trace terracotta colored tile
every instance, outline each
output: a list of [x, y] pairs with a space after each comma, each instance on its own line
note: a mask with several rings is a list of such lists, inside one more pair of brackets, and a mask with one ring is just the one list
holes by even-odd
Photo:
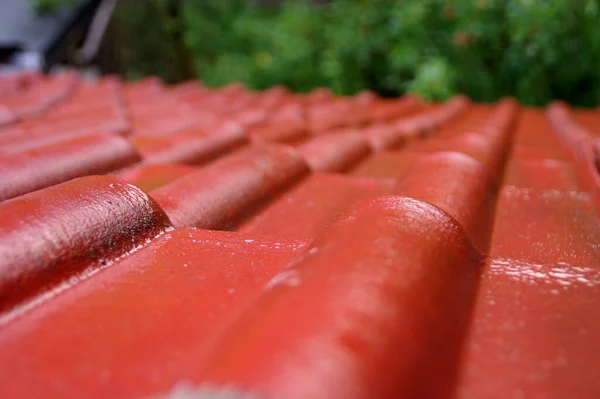
[[[593, 397], [600, 393], [597, 387], [596, 354], [600, 354], [600, 348], [595, 337], [600, 331], [597, 302], [600, 298], [600, 259], [597, 244], [600, 232], [600, 224], [593, 210], [590, 195], [573, 191], [520, 189], [508, 186], [503, 191], [499, 203], [492, 247], [492, 254], [482, 278], [479, 297], [475, 308], [473, 325], [466, 349], [458, 392], [458, 397], [495, 397], [501, 391], [522, 397]], [[490, 379], [490, 375], [503, 377]]]
[[422, 154], [416, 152], [406, 151], [380, 151], [372, 154], [354, 168], [349, 174], [359, 177], [386, 178], [397, 178], [403, 175], [410, 167]]
[[539, 191], [528, 189], [506, 186], [499, 197], [494, 235], [494, 245], [491, 253], [493, 257], [517, 259], [535, 262], [564, 262], [581, 265], [596, 264], [600, 258], [600, 248], [597, 244], [600, 233], [600, 223], [594, 211], [592, 196], [588, 193], [554, 190]]
[[[501, 395], [511, 397], [597, 397], [600, 393], [596, 361], [600, 348], [597, 337], [600, 333], [598, 301], [600, 297], [600, 271], [597, 264], [581, 264], [550, 260], [542, 262], [509, 258], [492, 258], [483, 274], [470, 337], [465, 347], [464, 366], [457, 396], [463, 398], [497, 397]], [[569, 247], [568, 251], [577, 250]]]
[[311, 103], [310, 107], [306, 110], [307, 126], [308, 130], [313, 134], [320, 134], [329, 130], [349, 125], [348, 120], [351, 108], [350, 104], [346, 102], [333, 100], [329, 102], [321, 103]]
[[494, 211], [496, 186], [489, 170], [473, 158], [457, 152], [439, 152], [421, 158], [417, 161], [400, 181], [395, 189], [396, 193], [427, 202], [446, 212], [458, 222], [476, 245], [483, 253], [487, 250], [494, 217]]
[[48, 110], [42, 115], [36, 118], [20, 122], [17, 130], [0, 135], [0, 153], [19, 152], [90, 133], [107, 132], [122, 134], [128, 132], [130, 128], [121, 98], [121, 83], [110, 80], [104, 80], [99, 83], [81, 83], [68, 98]]
[[102, 268], [165, 230], [170, 221], [156, 203], [140, 190], [122, 181], [112, 178], [95, 176], [78, 179], [0, 203], [0, 217], [2, 224], [0, 235], [0, 311], [5, 311], [35, 294], [48, 290], [62, 282], [73, 282]]
[[372, 149], [376, 151], [387, 149], [391, 149], [403, 146], [410, 138], [393, 124], [385, 123], [377, 123], [358, 130], [364, 135]]
[[236, 222], [251, 215], [258, 206], [298, 180], [308, 173], [308, 168], [302, 157], [291, 148], [280, 146], [257, 146], [241, 153], [230, 156], [155, 190], [150, 193], [165, 210], [176, 227], [190, 225], [208, 229], [225, 229], [232, 228]]
[[0, 127], [5, 125], [9, 125], [15, 122], [17, 118], [14, 114], [8, 107], [4, 106], [0, 106]]
[[371, 115], [371, 119], [378, 122], [383, 121], [388, 121], [400, 118], [422, 110], [424, 108], [419, 99], [413, 96], [404, 96], [398, 99], [379, 99], [367, 105], [369, 111]]
[[414, 142], [410, 147], [410, 151], [424, 154], [449, 151], [462, 153], [471, 157], [477, 160], [485, 166], [497, 182], [500, 177], [505, 156], [507, 138], [495, 140], [491, 137], [472, 133], [466, 133], [450, 139], [431, 139], [424, 141], [423, 140]]
[[600, 112], [595, 109], [588, 110], [580, 109], [576, 109], [578, 110], [573, 110], [574, 116], [577, 122], [584, 128], [589, 131], [592, 135], [596, 137], [600, 136]]
[[200, 164], [208, 162], [226, 153], [230, 152], [247, 143], [247, 139], [243, 129], [238, 123], [227, 123], [214, 126], [187, 129], [177, 134], [165, 137], [147, 136], [138, 136], [132, 139], [132, 142], [143, 156], [146, 162], [153, 163], [169, 163]]
[[97, 134], [79, 137], [20, 153], [0, 155], [0, 200], [7, 199], [69, 180], [78, 177], [94, 174], [101, 174], [128, 166], [140, 160], [140, 156], [126, 140], [117, 136], [105, 134]]
[[193, 109], [190, 105], [178, 99], [177, 95], [164, 89], [158, 81], [149, 80], [137, 83], [137, 86], [127, 88], [125, 92], [125, 102], [128, 106], [129, 115], [131, 120], [131, 128], [134, 135], [155, 135], [159, 136], [172, 134], [187, 128], [194, 126], [197, 122]]
[[560, 161], [566, 160], [564, 151], [554, 144], [548, 145], [540, 144], [542, 145], [532, 145], [516, 143], [513, 149], [512, 154], [513, 157], [519, 159], [526, 159], [534, 161], [542, 161], [546, 159], [552, 159]]
[[56, 134], [65, 137], [69, 135], [72, 137], [78, 135], [87, 134], [100, 131], [118, 134], [126, 133], [130, 128], [129, 123], [124, 116], [118, 114], [112, 109], [104, 109], [76, 115], [69, 117], [56, 118], [50, 121], [46, 121], [42, 119], [37, 119], [27, 124], [20, 124], [29, 135], [39, 137], [43, 135], [51, 136]]
[[94, 126], [77, 127], [76, 129], [59, 131], [47, 131], [45, 128], [41, 131], [29, 131], [17, 127], [10, 131], [4, 133], [0, 135], [0, 154], [10, 154], [19, 153], [62, 142], [72, 139], [88, 135], [97, 134], [112, 134], [111, 130], [120, 130], [118, 124], [105, 125], [109, 130], [98, 129]]
[[569, 108], [565, 103], [556, 102], [547, 107], [547, 116], [551, 120], [557, 134], [563, 146], [569, 154], [572, 160], [577, 172], [578, 181], [583, 189], [593, 193], [597, 212], [600, 216], [600, 173], [599, 164], [600, 144], [596, 138], [596, 133], [590, 130], [585, 126], [580, 124], [575, 114]]
[[266, 142], [275, 142], [292, 145], [299, 142], [306, 140], [310, 137], [303, 128], [294, 128], [293, 126], [282, 124], [275, 124], [267, 123], [254, 127], [250, 127], [248, 131], [248, 135], [255, 143]]
[[124, 93], [127, 100], [131, 101], [162, 93], [164, 88], [163, 87], [160, 78], [151, 76], [128, 84], [125, 88]]
[[[271, 239], [232, 233], [207, 231], [185, 228], [168, 232], [92, 277], [83, 280], [19, 318], [19, 322], [4, 326], [0, 335], [0, 389], [5, 397], [45, 398], [49, 396], [115, 398], [142, 397], [169, 390], [173, 385], [198, 377], [198, 362], [207, 345], [230, 318], [242, 309], [283, 266], [306, 246], [306, 241]], [[68, 375], [69, 383], [56, 384]]]
[[304, 398], [360, 397], [397, 398], [400, 391], [408, 397], [448, 397], [453, 390], [462, 337], [467, 329], [472, 299], [475, 295], [481, 259], [465, 233], [453, 219], [431, 205], [409, 198], [389, 196], [366, 201], [341, 216], [312, 244], [306, 254], [274, 278], [267, 288], [207, 350], [207, 354], [198, 362], [199, 381], [234, 386], [267, 397]]
[[334, 216], [351, 205], [365, 199], [391, 193], [394, 183], [390, 180], [380, 180], [348, 177], [339, 175], [315, 173], [282, 195], [274, 202], [241, 226], [238, 230], [246, 233], [271, 234], [288, 237], [301, 237], [310, 238], [315, 237]]
[[316, 104], [329, 102], [335, 99], [333, 94], [330, 89], [321, 87], [322, 88], [317, 88], [312, 90], [311, 92], [304, 96], [305, 103], [310, 104]]
[[457, 114], [439, 125], [441, 128], [435, 131], [433, 137], [438, 137], [444, 139], [450, 139], [460, 135], [473, 133], [482, 134], [486, 134], [491, 130], [503, 130], [511, 128], [515, 119], [518, 115], [518, 108], [515, 102], [510, 99], [504, 99], [492, 104], [470, 104], [467, 108], [457, 111]]
[[529, 160], [516, 160], [512, 162], [508, 168], [505, 183], [507, 185], [533, 189], [541, 191], [554, 189], [564, 191], [579, 191], [574, 168], [566, 162], [560, 161], [553, 159]]
[[[256, 92], [238, 83], [211, 89], [199, 81], [170, 86], [153, 77], [132, 84], [113, 76], [85, 82], [72, 73], [55, 76], [28, 74], [0, 77], [0, 194], [9, 199], [0, 204], [0, 397], [123, 397], [254, 396], [282, 398], [515, 397], [596, 397], [600, 296], [600, 147], [597, 110], [574, 109], [559, 101], [544, 108], [522, 107], [509, 97], [493, 104], [478, 104], [461, 95], [445, 102], [426, 103], [413, 96], [390, 99], [365, 91], [353, 96], [337, 96], [325, 87], [304, 95], [278, 87]], [[95, 176], [68, 181], [76, 177], [107, 173], [125, 178]]]
[[298, 152], [304, 157], [311, 168], [315, 172], [343, 172], [357, 164], [368, 155], [371, 151], [367, 141], [361, 134], [351, 131], [340, 131], [314, 138], [298, 147]]
[[519, 123], [516, 129], [515, 140], [517, 144], [531, 146], [552, 147], [550, 148], [560, 149], [560, 142], [555, 138], [555, 133], [550, 120], [541, 110], [524, 107], [522, 107], [519, 118]]
[[51, 78], [47, 78], [42, 80], [37, 84], [17, 92], [10, 96], [5, 97], [0, 100], [0, 104], [9, 109], [17, 119], [25, 119], [39, 116], [51, 106], [69, 96], [79, 81], [76, 74], [72, 73], [65, 73]]
[[87, 82], [79, 84], [69, 97], [69, 98], [53, 107], [40, 118], [47, 122], [54, 119], [61, 118], [74, 117], [81, 114], [89, 114], [108, 109], [113, 110], [118, 113], [124, 113], [124, 108], [122, 92], [122, 83], [114, 80], [107, 79], [95, 82]]
[[135, 185], [145, 191], [148, 192], [168, 184], [186, 175], [197, 171], [197, 168], [183, 165], [161, 164], [142, 164], [117, 173], [118, 177], [126, 181]]
[[[141, 136], [149, 136], [154, 135], [159, 136], [172, 134], [191, 127], [195, 124], [195, 120], [190, 110], [184, 109], [177, 109], [176, 107], [172, 107], [161, 116], [157, 115], [150, 117], [143, 115], [139, 115], [132, 120], [132, 128], [133, 134]], [[148, 111], [155, 115], [155, 111]]]
[[6, 97], [7, 97], [24, 90], [28, 87], [35, 83], [42, 77], [36, 73], [30, 72], [14, 72], [6, 75], [0, 76], [0, 99]]
[[402, 131], [409, 135], [415, 136], [429, 133], [433, 130], [457, 116], [468, 107], [469, 101], [466, 97], [458, 96], [441, 105], [437, 106], [417, 114], [411, 117], [406, 118], [396, 122], [396, 126]]
[[548, 106], [547, 111], [547, 115], [552, 124], [555, 131], [556, 132], [561, 143], [567, 150], [573, 150], [574, 148], [579, 142], [584, 141], [592, 137], [592, 134], [586, 129], [578, 123], [578, 122], [567, 105], [559, 102], [555, 102]]
[[267, 117], [267, 111], [263, 108], [247, 108], [231, 114], [227, 119], [240, 124], [245, 127], [254, 125], [259, 124], [264, 121]]
[[248, 135], [255, 140], [260, 140], [287, 143], [292, 143], [302, 139], [308, 136], [304, 115], [304, 111], [302, 107], [298, 105], [289, 104], [278, 108], [270, 112], [266, 119], [262, 122], [254, 126], [248, 128]]
[[[491, 108], [487, 107], [466, 111], [467, 115], [463, 117], [461, 122], [450, 120], [444, 125], [439, 125], [431, 139], [425, 140], [407, 140], [412, 134], [401, 130], [396, 123], [396, 127], [407, 144], [407, 150], [392, 152], [377, 152], [352, 170], [352, 175], [374, 177], [400, 177], [415, 160], [428, 153], [440, 151], [453, 151], [465, 153], [483, 163], [495, 180], [499, 181], [511, 134], [510, 128], [517, 113], [515, 102], [503, 101]], [[485, 123], [485, 129], [477, 125], [477, 133], [468, 133], [469, 129], [461, 129], [460, 125], [470, 126], [475, 118], [480, 124]], [[456, 102], [461, 110], [463, 100], [459, 98]], [[435, 139], [440, 136], [446, 136], [442, 139]], [[458, 135], [454, 132], [463, 132]]]

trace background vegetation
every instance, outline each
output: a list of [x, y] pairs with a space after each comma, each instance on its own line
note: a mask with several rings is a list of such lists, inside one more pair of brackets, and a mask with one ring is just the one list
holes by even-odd
[[124, 70], [127, 76], [134, 78], [150, 74], [160, 75], [167, 81], [176, 82], [195, 75], [210, 85], [218, 86], [234, 80], [241, 81], [253, 88], [260, 89], [276, 84], [283, 84], [296, 91], [306, 91], [318, 86], [327, 86], [341, 94], [351, 94], [366, 88], [391, 96], [410, 91], [431, 99], [444, 99], [461, 91], [477, 101], [492, 101], [510, 94], [526, 104], [541, 105], [556, 97], [577, 105], [592, 106], [600, 104], [600, 0], [334, 0], [317, 5], [307, 1], [285, 1], [279, 6], [259, 6], [249, 0], [122, 0], [118, 6], [116, 20], [122, 38]]

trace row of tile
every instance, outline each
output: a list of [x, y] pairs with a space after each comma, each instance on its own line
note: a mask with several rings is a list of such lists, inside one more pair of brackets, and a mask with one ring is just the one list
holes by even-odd
[[[167, 91], [192, 108], [195, 122], [178, 133], [149, 124], [122, 137], [106, 132], [94, 144], [48, 159], [42, 170], [61, 160], [63, 172], [113, 156], [129, 160], [112, 168], [77, 172], [81, 176], [113, 171], [113, 176], [87, 177], [53, 185], [76, 176], [65, 176], [46, 184], [50, 187], [0, 203], [0, 258], [9, 260], [0, 270], [0, 391], [3, 397], [137, 397], [177, 391], [182, 384], [200, 392], [226, 393], [231, 386], [238, 392], [281, 398], [332, 397], [596, 397], [599, 393], [595, 357], [600, 354], [598, 313], [600, 273], [600, 224], [594, 208], [594, 187], [588, 177], [596, 154], [577, 149], [581, 131], [593, 145], [593, 124], [600, 116], [591, 111], [573, 111], [557, 103], [545, 111], [520, 107], [510, 99], [491, 105], [477, 105], [459, 96], [445, 104], [425, 106], [413, 98], [374, 101], [369, 93], [350, 100], [366, 109], [364, 115], [350, 115], [349, 100], [335, 101], [327, 91], [319, 90], [289, 106], [289, 92], [277, 87], [256, 98], [235, 84], [214, 93], [193, 82], [169, 90], [152, 80], [123, 90], [127, 110], [138, 102], [137, 116], [164, 118], [152, 103], [168, 99]], [[29, 169], [25, 160], [13, 173]], [[99, 144], [109, 139], [127, 145]], [[286, 118], [299, 124], [280, 124]]]
[[[369, 152], [367, 141], [357, 133], [344, 133], [340, 132], [319, 137], [295, 150], [284, 146], [256, 144], [198, 170], [174, 165], [169, 168], [177, 170], [171, 183], [161, 175], [162, 188], [157, 186], [155, 169], [163, 167], [156, 165], [144, 165], [122, 172], [122, 177], [134, 183], [150, 179], [149, 184], [156, 187], [150, 193], [168, 215], [172, 224], [176, 226], [191, 225], [209, 229], [233, 228], [236, 222], [247, 217], [256, 206], [308, 175], [312, 167], [314, 171], [340, 171], [340, 164], [354, 165]], [[5, 162], [6, 182], [15, 182], [12, 186], [5, 185], [8, 198], [31, 190], [24, 183], [31, 181], [50, 186], [76, 176], [105, 172], [112, 167], [130, 164], [139, 159], [123, 139], [113, 135], [84, 136], [54, 145], [58, 153], [43, 152], [42, 162], [36, 163], [41, 157], [28, 158], [22, 153], [13, 155], [13, 165]], [[5, 259], [14, 259], [11, 269], [19, 270], [22, 264], [36, 263], [50, 250], [43, 246], [33, 253], [29, 245], [22, 246], [8, 245]], [[8, 203], [4, 210], [13, 216], [21, 214], [22, 199], [26, 201], [29, 197], [24, 196]], [[43, 225], [53, 225], [54, 215], [33, 213], [35, 219]], [[87, 225], [82, 224], [80, 234], [87, 237], [87, 243], [97, 234], [94, 229], [87, 231]], [[32, 195], [35, 204], [48, 194], [43, 190]], [[10, 228], [10, 237], [18, 237], [15, 228]], [[87, 246], [80, 249], [86, 255], [91, 251]], [[29, 236], [31, 229], [26, 226], [23, 235]], [[109, 236], [101, 236], [113, 243], [116, 238]], [[43, 267], [53, 271], [56, 265], [50, 264]], [[70, 254], [77, 252], [73, 247], [65, 251]], [[67, 186], [65, 198], [71, 195], [71, 191]], [[21, 276], [11, 273], [14, 278], [21, 281]], [[85, 190], [102, 192], [91, 187]], [[53, 256], [54, 261], [61, 262], [60, 258]], [[403, 131], [397, 130], [397, 134], [404, 135]], [[55, 230], [61, 234], [63, 228]], [[137, 183], [147, 190], [147, 186]], [[18, 292], [26, 292], [21, 287]], [[35, 175], [30, 178], [27, 172]], [[215, 137], [224, 136], [218, 133]], [[56, 180], [48, 179], [56, 176]]]
[[[81, 84], [69, 99], [61, 103], [39, 118], [19, 123], [4, 130], [0, 136], [0, 178], [8, 183], [0, 191], [0, 199], [7, 199], [34, 190], [50, 186], [75, 177], [114, 171], [134, 163], [182, 163], [201, 164], [249, 143], [249, 138], [257, 137], [246, 132], [245, 125], [225, 119], [206, 126], [198, 123], [191, 126], [189, 121], [180, 126], [162, 127], [160, 136], [136, 129], [130, 139], [118, 137], [125, 132], [122, 127], [130, 125], [123, 110], [120, 82], [108, 78], [97, 84]], [[147, 97], [149, 92], [158, 92], [158, 98], [164, 89], [146, 84], [126, 90], [127, 102], [134, 104], [136, 96], [147, 99], [140, 104], [154, 104], [145, 112], [142, 107], [130, 106], [131, 119], [142, 118], [154, 123], [162, 118], [155, 108], [163, 109], [164, 114], [183, 122], [165, 103], [173, 100], [170, 96], [161, 102]], [[397, 128], [389, 127], [387, 132], [375, 131], [367, 137], [380, 141], [380, 145], [394, 145], [402, 136]], [[400, 115], [408, 109], [412, 109], [418, 105], [414, 98], [407, 98], [394, 105]], [[304, 141], [310, 140], [310, 134], [306, 127], [307, 122], [301, 117], [302, 125], [299, 131]], [[114, 147], [112, 157], [107, 158], [101, 148], [109, 150]], [[82, 168], [81, 153], [89, 159]], [[278, 141], [282, 138], [275, 135], [265, 139]], [[448, 108], [451, 114], [455, 111], [449, 106], [441, 109]], [[275, 123], [271, 117], [266, 125]], [[109, 117], [107, 113], [113, 112], [113, 117]], [[338, 141], [345, 139], [340, 134]], [[375, 125], [377, 129], [385, 125]], [[318, 142], [312, 149], [319, 147]]]

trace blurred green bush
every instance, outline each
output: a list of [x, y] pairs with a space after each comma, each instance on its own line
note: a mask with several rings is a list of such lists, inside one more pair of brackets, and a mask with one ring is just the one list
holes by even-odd
[[352, 94], [367, 88], [388, 96], [413, 91], [428, 99], [444, 99], [458, 92], [465, 93], [474, 100], [488, 102], [507, 95], [514, 96], [526, 104], [541, 105], [556, 97], [581, 106], [591, 106], [600, 104], [600, 0], [333, 0], [325, 5], [312, 5], [307, 1], [286, 1], [280, 6], [259, 6], [248, 0], [148, 0], [120, 2], [117, 13], [118, 26], [123, 33], [124, 58], [129, 77], [157, 74], [169, 81], [179, 81], [195, 74], [209, 85], [217, 86], [236, 80], [258, 90], [280, 83], [298, 91], [306, 91], [318, 86], [329, 86], [338, 94]]
[[30, 0], [33, 8], [37, 13], [44, 13], [51, 12], [55, 10], [59, 7], [65, 5], [71, 5], [75, 0]]

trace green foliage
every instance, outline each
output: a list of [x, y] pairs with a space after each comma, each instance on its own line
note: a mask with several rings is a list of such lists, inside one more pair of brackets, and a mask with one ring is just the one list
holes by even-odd
[[34, 9], [37, 13], [45, 13], [55, 11], [59, 7], [63, 5], [68, 5], [72, 4], [74, 0], [31, 0], [32, 5]]
[[137, 79], [150, 75], [157, 75], [168, 82], [178, 82], [193, 76], [191, 63], [188, 59], [189, 54], [184, 47], [181, 37], [182, 19], [180, 12], [180, 3], [175, 0], [123, 0], [118, 3], [115, 14], [117, 32], [120, 46], [119, 50], [121, 61], [125, 67], [122, 73], [129, 79]]
[[177, 26], [199, 77], [210, 85], [220, 85], [237, 80], [259, 90], [275, 84], [284, 84], [297, 91], [306, 91], [318, 86], [327, 86], [341, 94], [351, 94], [369, 88], [385, 95], [396, 95], [409, 91], [431, 99], [444, 99], [461, 91], [477, 101], [493, 101], [505, 95], [517, 96], [523, 103], [541, 105], [554, 98], [560, 98], [577, 105], [590, 106], [600, 104], [600, 0], [333, 0], [325, 5], [312, 5], [307, 1], [286, 1], [279, 7], [260, 7], [247, 0], [189, 0], [181, 2], [179, 19], [166, 19], [167, 25], [151, 21], [147, 15], [136, 14], [137, 23], [124, 27], [134, 31], [130, 48], [132, 53], [130, 67], [139, 74], [159, 72], [160, 68], [150, 68], [146, 64], [150, 58], [157, 64], [171, 59], [170, 41], [164, 39], [168, 25]]

